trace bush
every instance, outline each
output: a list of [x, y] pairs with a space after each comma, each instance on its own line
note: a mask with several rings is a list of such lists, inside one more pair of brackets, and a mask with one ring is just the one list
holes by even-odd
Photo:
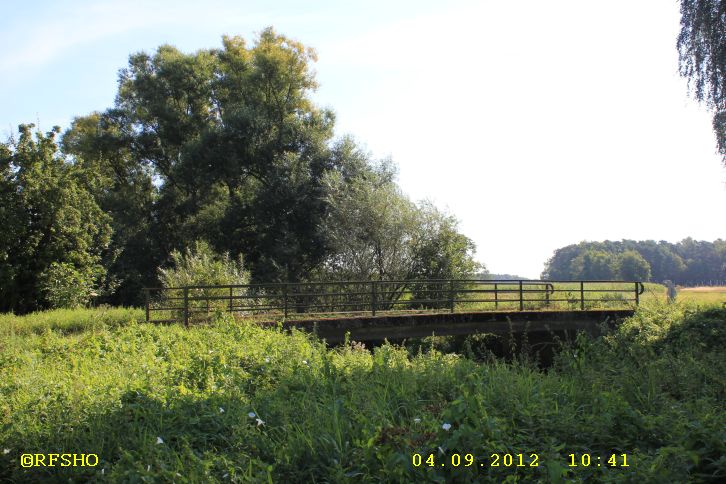
[[[250, 275], [244, 268], [242, 255], [236, 261], [226, 253], [219, 255], [204, 241], [195, 241], [193, 248], [187, 248], [183, 254], [178, 251], [173, 251], [171, 255], [173, 266], [165, 269], [159, 268], [159, 277], [163, 287], [167, 289], [194, 286], [244, 285], [249, 283]], [[215, 297], [230, 296], [227, 290], [208, 288], [191, 289], [188, 294], [191, 299], [189, 303], [190, 312], [226, 310], [229, 300], [211, 299]], [[237, 290], [234, 296], [244, 296], [248, 292]], [[182, 319], [184, 314], [173, 314], [176, 319]], [[169, 290], [167, 296], [176, 295]]]
[[227, 252], [221, 255], [214, 252], [206, 241], [196, 241], [193, 248], [187, 248], [183, 254], [176, 250], [171, 253], [173, 267], [165, 269], [159, 268], [160, 279], [164, 288], [206, 285], [237, 285], [248, 284], [250, 277], [249, 272], [243, 269], [243, 259], [241, 254], [237, 260], [232, 260]]
[[84, 270], [78, 270], [73, 264], [53, 262], [39, 277], [41, 290], [48, 306], [52, 308], [76, 308], [86, 306], [96, 294], [94, 290], [95, 280], [98, 274], [91, 268]]

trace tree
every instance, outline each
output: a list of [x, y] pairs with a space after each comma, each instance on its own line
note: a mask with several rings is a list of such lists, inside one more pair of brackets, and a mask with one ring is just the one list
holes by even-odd
[[679, 242], [676, 246], [679, 254], [685, 262], [685, 268], [681, 275], [681, 281], [690, 284], [696, 284], [711, 280], [717, 280], [726, 278], [726, 273], [724, 270], [724, 262], [723, 241], [719, 240], [713, 243], [705, 241], [698, 241], [689, 237]]
[[486, 274], [486, 267], [476, 262], [473, 257], [476, 249], [474, 242], [458, 231], [458, 221], [454, 216], [441, 212], [431, 202], [425, 201], [418, 205], [418, 221], [412, 243], [414, 265], [412, 271], [412, 277], [419, 279], [456, 279], [472, 277], [478, 270]]
[[617, 272], [622, 280], [631, 281], [649, 281], [651, 276], [650, 264], [636, 251], [632, 250], [627, 250], [618, 256], [616, 264], [617, 264]]
[[[689, 284], [693, 284], [710, 280], [721, 280], [726, 278], [726, 242], [720, 239], [713, 242], [699, 241], [688, 238], [674, 244], [664, 241], [656, 242], [652, 240], [643, 241], [625, 240], [621, 241], [585, 242], [557, 249], [552, 257], [547, 261], [542, 277], [554, 279], [576, 279], [582, 277], [584, 273], [590, 272], [607, 273], [605, 257], [601, 255], [606, 253], [611, 260], [614, 275], [620, 273], [619, 264], [624, 254], [634, 252], [638, 254], [650, 268], [650, 279], [657, 281], [671, 280]], [[627, 256], [635, 266], [642, 266], [634, 272], [628, 272], [630, 278], [646, 280], [645, 265], [641, 262], [635, 262], [635, 253]], [[598, 257], [593, 256], [592, 251], [601, 253]], [[594, 262], [594, 259], [602, 259], [599, 263]], [[603, 269], [593, 269], [598, 265]]]
[[412, 288], [415, 299], [441, 299], [441, 283], [418, 284], [413, 288], [408, 281], [415, 279], [447, 279], [469, 277], [482, 267], [472, 259], [475, 247], [471, 240], [458, 232], [457, 222], [454, 217], [441, 212], [428, 202], [422, 202], [417, 206], [402, 194], [394, 182], [390, 165], [384, 164], [376, 171], [347, 181], [338, 173], [328, 176], [328, 196], [329, 212], [323, 227], [329, 238], [331, 252], [320, 272], [323, 277], [334, 280], [359, 280], [400, 281], [386, 286], [386, 300], [395, 301], [406, 288]]
[[[419, 280], [462, 279], [472, 278], [478, 270], [486, 274], [486, 268], [474, 260], [475, 245], [469, 238], [458, 232], [458, 222], [455, 217], [442, 212], [429, 202], [421, 202], [418, 207], [418, 221], [412, 243], [413, 268], [411, 272], [411, 277]], [[425, 303], [427, 307], [439, 308], [448, 307], [448, 297], [456, 298], [458, 291], [465, 288], [466, 284], [461, 282], [443, 283], [439, 282], [415, 283], [411, 288], [414, 300], [437, 300], [437, 303]]]
[[679, 54], [680, 74], [687, 79], [697, 100], [706, 104], [713, 112], [713, 128], [715, 132], [719, 151], [722, 156], [722, 160], [726, 165], [726, 0], [681, 0], [681, 28], [677, 43]]
[[87, 301], [95, 287], [99, 285], [105, 272], [102, 263], [112, 232], [108, 216], [100, 209], [84, 186], [82, 169], [67, 161], [59, 152], [54, 136], [61, 130], [57, 127], [44, 135], [39, 132], [32, 133], [33, 125], [20, 125], [18, 141], [10, 140], [0, 146], [0, 163], [3, 173], [0, 195], [3, 199], [2, 212], [5, 229], [0, 241], [0, 256], [3, 260], [0, 276], [0, 311], [12, 311], [23, 313], [50, 306], [82, 304]]
[[612, 280], [615, 276], [615, 262], [612, 255], [602, 250], [588, 249], [582, 253], [572, 261], [574, 279], [595, 280]]
[[[122, 247], [121, 259], [128, 249], [124, 241], [143, 243], [144, 233], [149, 240], [149, 253], [164, 258], [173, 250], [184, 248], [189, 240], [204, 238], [218, 251], [245, 255], [256, 281], [301, 280], [324, 259], [327, 251], [326, 236], [318, 229], [326, 212], [323, 176], [330, 171], [349, 170], [347, 152], [332, 142], [334, 117], [331, 111], [316, 108], [309, 96], [317, 85], [309, 65], [317, 59], [314, 51], [268, 28], [260, 34], [255, 45], [248, 47], [240, 37], [223, 37], [223, 47], [186, 54], [167, 44], [158, 48], [155, 54], [138, 53], [130, 56], [128, 68], [121, 71], [116, 105], [100, 115], [98, 123], [80, 118], [67, 136], [68, 151], [85, 159], [103, 158], [101, 165], [121, 169], [121, 177], [110, 176], [113, 192], [130, 191], [134, 215], [136, 222], [130, 225], [114, 216]], [[143, 253], [123, 260], [127, 278], [144, 260]], [[107, 197], [109, 211], [125, 202]], [[155, 193], [149, 186], [152, 178], [158, 187]], [[116, 147], [114, 152], [97, 147]], [[94, 129], [81, 129], [84, 122]]]
[[159, 266], [166, 257], [159, 249], [152, 227], [154, 220], [154, 205], [158, 197], [157, 190], [152, 181], [153, 173], [148, 165], [138, 162], [131, 153], [132, 136], [124, 132], [124, 124], [119, 112], [112, 110], [105, 113], [92, 113], [87, 116], [75, 118], [70, 128], [64, 134], [62, 140], [62, 151], [70, 156], [83, 175], [83, 183], [101, 209], [110, 216], [113, 234], [109, 248], [112, 257], [104, 262], [108, 270], [105, 283], [108, 294], [104, 301], [114, 304], [138, 305], [142, 303], [143, 294], [142, 287], [157, 286], [156, 274], [150, 269]]
[[327, 278], [343, 280], [402, 280], [412, 277], [414, 269], [414, 240], [417, 230], [418, 217], [416, 206], [400, 193], [399, 189], [391, 179], [391, 174], [384, 168], [379, 172], [347, 181], [339, 174], [331, 174], [327, 180], [328, 187], [327, 200], [329, 211], [322, 227], [327, 236], [331, 252], [324, 264], [322, 271]]
[[573, 274], [572, 261], [579, 255], [582, 250], [582, 244], [573, 244], [556, 250], [551, 258], [546, 261], [544, 269], [540, 277], [544, 280], [573, 280], [577, 276]]

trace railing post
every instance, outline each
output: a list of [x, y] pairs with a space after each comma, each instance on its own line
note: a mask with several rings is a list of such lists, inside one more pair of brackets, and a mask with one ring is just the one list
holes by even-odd
[[450, 310], [451, 311], [449, 312], [454, 313], [454, 282], [452, 278], [450, 281], [449, 294]]
[[189, 316], [188, 297], [188, 292], [189, 288], [188, 287], [184, 287], [184, 323], [188, 328], [189, 320]]
[[523, 282], [521, 279], [519, 282], [519, 298], [520, 308], [519, 306], [520, 311], [524, 309], [524, 304], [523, 306], [524, 301], [523, 296]]
[[545, 285], [545, 306], [548, 307], [549, 307], [550, 303], [550, 285], [551, 284], [547, 283]]
[[376, 314], [376, 281], [374, 280], [375, 281], [371, 281], [372, 286], [371, 291], [371, 303], [372, 315], [375, 316]]
[[288, 284], [290, 284], [286, 282], [283, 286], [283, 296], [284, 316], [286, 320], [288, 316]]
[[498, 283], [495, 283], [494, 285], [494, 289], [495, 295], [494, 293], [495, 305], [495, 309], [498, 309]]
[[584, 289], [584, 281], [580, 281], [580, 285], [581, 305], [581, 310], [584, 310], [585, 306]]
[[150, 289], [146, 288], [144, 289], [145, 295], [145, 308], [146, 322], [149, 322], [150, 318], [150, 299], [149, 290]]
[[639, 297], [640, 296], [639, 289], [639, 283], [637, 282], [635, 282], [635, 299], [636, 305], [639, 305]]

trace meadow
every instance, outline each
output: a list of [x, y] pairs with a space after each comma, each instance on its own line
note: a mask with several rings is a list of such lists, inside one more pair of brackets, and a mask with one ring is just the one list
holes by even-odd
[[726, 287], [720, 286], [715, 286], [713, 287], [704, 287], [678, 288], [678, 293], [677, 297], [684, 301], [688, 301], [707, 304], [709, 303], [716, 304], [726, 304]]
[[[719, 305], [667, 304], [647, 300], [619, 328], [596, 340], [581, 337], [563, 344], [553, 367], [542, 369], [524, 351], [511, 362], [490, 356], [475, 335], [453, 351], [434, 339], [408, 343], [405, 347], [385, 344], [370, 350], [355, 342], [331, 349], [307, 334], [237, 322], [223, 314], [211, 324], [190, 327], [143, 324], [143, 310], [116, 308], [50, 311], [23, 316], [0, 315], [0, 481], [107, 482], [567, 482], [719, 482], [726, 478], [726, 330], [726, 310]], [[21, 467], [20, 455], [26, 453], [97, 453], [98, 465], [83, 467]]]

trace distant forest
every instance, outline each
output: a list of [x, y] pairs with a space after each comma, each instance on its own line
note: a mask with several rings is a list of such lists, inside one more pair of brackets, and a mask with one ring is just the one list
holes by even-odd
[[719, 239], [713, 242], [695, 240], [690, 237], [676, 243], [649, 240], [645, 241], [624, 240], [620, 241], [582, 242], [557, 249], [552, 257], [546, 263], [542, 275], [542, 279], [563, 280], [592, 279], [596, 280], [609, 279], [635, 280], [660, 282], [670, 280], [683, 285], [693, 285], [726, 279], [726, 241]]

